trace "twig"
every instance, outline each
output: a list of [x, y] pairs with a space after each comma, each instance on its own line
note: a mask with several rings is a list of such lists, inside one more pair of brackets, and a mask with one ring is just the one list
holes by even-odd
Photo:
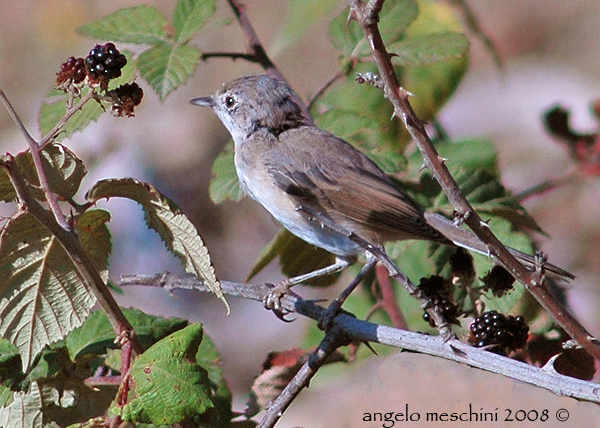
[[54, 139], [56, 135], [63, 127], [74, 114], [82, 109], [87, 102], [94, 98], [94, 90], [90, 89], [80, 100], [76, 105], [71, 108], [67, 110], [65, 114], [49, 132], [40, 140], [39, 145], [40, 149], [48, 143]]
[[378, 28], [378, 14], [385, 0], [370, 0], [367, 4], [360, 0], [348, 0], [352, 18], [356, 19], [366, 36], [374, 58], [384, 84], [384, 93], [394, 107], [394, 115], [400, 118], [416, 143], [423, 156], [425, 166], [430, 169], [456, 210], [458, 219], [465, 222], [486, 245], [490, 255], [507, 269], [536, 299], [553, 317], [560, 326], [600, 362], [600, 342], [585, 329], [544, 286], [544, 277], [536, 272], [531, 272], [516, 259], [493, 233], [490, 228], [480, 217], [465, 197], [429, 138], [422, 123], [415, 113], [408, 100], [408, 93], [400, 87], [398, 78], [393, 67]]
[[325, 91], [327, 91], [334, 83], [346, 75], [343, 71], [339, 71], [324, 83], [310, 98], [307, 103], [307, 109], [310, 110], [319, 97], [321, 97]]
[[[249, 54], [253, 61], [261, 65], [267, 74], [279, 80], [287, 82], [284, 76], [268, 56], [264, 47], [260, 41], [246, 13], [246, 6], [238, 0], [228, 0], [229, 3], [239, 23], [244, 34], [248, 40], [250, 53]], [[312, 118], [305, 102], [296, 95], [295, 100], [300, 107], [306, 119], [312, 121]]]
[[251, 53], [231, 52], [203, 52], [200, 59], [204, 61], [210, 58], [229, 58], [234, 60], [237, 59], [244, 59], [250, 62], [259, 62], [255, 55]]
[[520, 192], [514, 196], [517, 201], [521, 202], [533, 196], [539, 195], [543, 193], [557, 188], [561, 186], [566, 185], [574, 181], [578, 178], [578, 173], [577, 169], [575, 169], [566, 172], [566, 173], [558, 177], [551, 179], [547, 180], [532, 187], [524, 190]]
[[471, 7], [466, 2], [466, 0], [451, 0], [462, 12], [467, 28], [477, 37], [481, 40], [486, 50], [490, 53], [497, 68], [502, 71], [504, 68], [503, 62], [498, 50], [494, 44], [494, 43], [484, 31], [479, 24], [479, 21], [473, 12]]
[[[584, 381], [539, 368], [528, 364], [489, 352], [479, 348], [475, 348], [456, 339], [446, 341], [440, 336], [432, 336], [379, 325], [364, 321], [347, 314], [341, 313], [333, 320], [332, 325], [340, 328], [352, 340], [373, 342], [435, 356], [462, 363], [529, 383], [551, 391], [558, 395], [567, 396], [600, 403], [600, 389], [596, 383]], [[118, 286], [138, 285], [164, 288], [170, 292], [176, 289], [184, 289], [211, 292], [201, 279], [191, 276], [179, 276], [166, 273], [151, 276], [143, 275], [122, 275], [118, 282]], [[272, 289], [265, 284], [255, 284], [220, 281], [225, 295], [242, 297], [262, 302]], [[283, 295], [281, 303], [285, 309], [318, 321], [327, 309], [294, 295]]]
[[257, 428], [270, 428], [274, 426], [284, 412], [303, 388], [308, 387], [310, 381], [319, 369], [333, 352], [340, 347], [348, 345], [350, 341], [341, 327], [337, 324], [326, 330], [326, 335], [317, 348], [284, 389], [269, 406]]
[[134, 352], [139, 354], [143, 351], [143, 347], [133, 328], [123, 313], [85, 251], [82, 247], [76, 235], [62, 228], [55, 219], [30, 193], [20, 171], [12, 156], [7, 156], [5, 160], [0, 163], [0, 165], [6, 169], [17, 194], [19, 201], [26, 207], [28, 212], [32, 215], [52, 233], [67, 252], [84, 283], [93, 293], [105, 312], [118, 337], [121, 338], [122, 344], [130, 342]]
[[65, 230], [69, 231], [71, 228], [67, 221], [65, 216], [60, 207], [58, 201], [49, 184], [43, 165], [40, 153], [42, 145], [37, 143], [26, 128], [14, 109], [10, 102], [2, 90], [0, 90], [0, 98], [7, 109], [13, 120], [17, 125], [27, 141], [30, 150], [39, 182], [51, 210], [58, 224]]

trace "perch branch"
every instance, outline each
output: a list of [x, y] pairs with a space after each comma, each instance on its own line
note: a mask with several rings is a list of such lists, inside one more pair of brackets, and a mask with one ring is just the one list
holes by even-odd
[[[444, 340], [441, 336], [433, 336], [375, 324], [358, 319], [350, 315], [341, 313], [332, 322], [332, 327], [340, 328], [350, 340], [372, 342], [435, 356], [462, 363], [488, 371], [496, 373], [549, 390], [559, 395], [600, 403], [600, 389], [596, 383], [584, 381], [563, 375], [489, 352], [461, 342], [457, 339]], [[166, 273], [151, 276], [141, 275], [122, 275], [118, 282], [119, 287], [133, 285], [162, 287], [171, 292], [176, 289], [184, 289], [211, 292], [201, 279], [191, 276], [178, 276]], [[262, 303], [273, 288], [265, 284], [255, 284], [221, 281], [224, 294], [251, 299]], [[298, 296], [288, 294], [282, 297], [282, 305], [284, 309], [318, 321], [325, 314], [326, 309]]]

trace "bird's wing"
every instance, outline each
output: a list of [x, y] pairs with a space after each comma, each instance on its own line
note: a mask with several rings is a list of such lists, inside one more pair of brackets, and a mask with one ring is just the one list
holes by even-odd
[[[424, 209], [405, 192], [367, 157], [344, 141], [330, 134], [317, 130], [326, 136], [318, 140], [323, 147], [317, 147], [305, 144], [294, 144], [294, 138], [286, 138], [286, 144], [276, 156], [295, 160], [290, 162], [278, 163], [277, 167], [268, 168], [276, 185], [297, 202], [320, 212], [328, 214], [331, 219], [347, 227], [358, 224], [361, 229], [373, 232], [390, 240], [410, 238], [415, 239], [429, 239], [444, 242], [445, 238], [429, 225], [424, 218]], [[304, 162], [297, 161], [304, 158]]]

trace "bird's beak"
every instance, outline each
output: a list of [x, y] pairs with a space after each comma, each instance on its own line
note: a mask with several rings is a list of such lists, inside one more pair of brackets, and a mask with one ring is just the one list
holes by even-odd
[[209, 97], [200, 97], [190, 100], [190, 103], [198, 106], [209, 107], [214, 107], [214, 100], [212, 96], [207, 96]]

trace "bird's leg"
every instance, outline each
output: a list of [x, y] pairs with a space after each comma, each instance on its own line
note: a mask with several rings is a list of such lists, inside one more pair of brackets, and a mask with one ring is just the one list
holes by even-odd
[[295, 285], [314, 278], [332, 274], [339, 272], [356, 262], [356, 256], [337, 256], [335, 261], [336, 262], [330, 265], [305, 274], [286, 279], [275, 285], [263, 303], [266, 308], [274, 311], [278, 316], [285, 315], [281, 302], [281, 298]]
[[369, 253], [367, 253], [368, 260], [359, 273], [350, 283], [331, 303], [324, 314], [321, 317], [318, 323], [318, 327], [323, 330], [326, 330], [330, 327], [331, 323], [340, 310], [342, 305], [348, 297], [360, 283], [370, 271], [374, 268], [378, 261], [375, 257], [369, 257]]

